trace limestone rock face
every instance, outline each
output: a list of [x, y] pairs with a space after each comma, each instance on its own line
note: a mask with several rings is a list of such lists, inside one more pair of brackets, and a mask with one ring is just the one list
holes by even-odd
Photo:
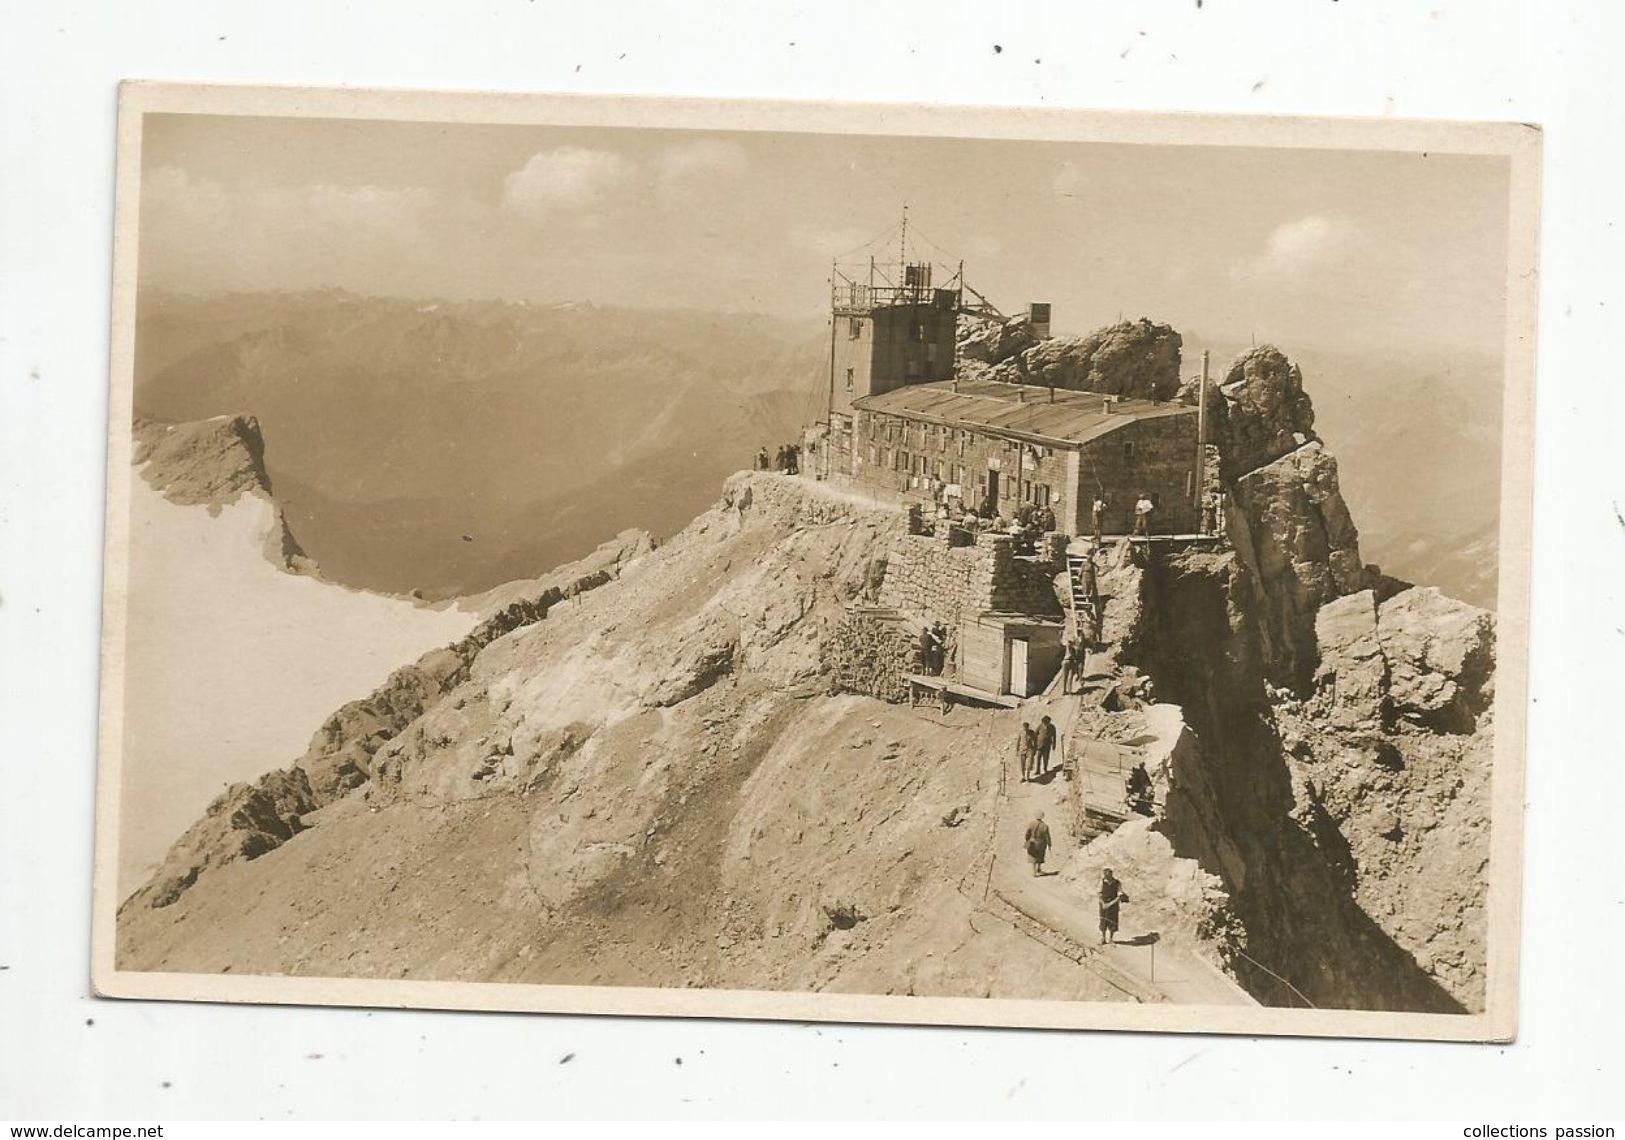
[[1320, 662], [1315, 681], [1316, 697], [1323, 703], [1334, 727], [1375, 727], [1401, 719], [1444, 733], [1473, 732], [1479, 716], [1491, 705], [1493, 694], [1494, 618], [1488, 612], [1447, 597], [1432, 587], [1413, 587], [1378, 604], [1374, 591], [1366, 590], [1329, 602], [1315, 618]]
[[1493, 614], [1444, 595], [1435, 587], [1416, 587], [1389, 598], [1378, 610], [1377, 635], [1389, 668], [1389, 689], [1396, 715], [1444, 732], [1470, 732], [1478, 716], [1492, 704], [1495, 630]]
[[1378, 637], [1376, 600], [1372, 590], [1363, 590], [1323, 604], [1315, 619], [1315, 634], [1321, 662], [1316, 677], [1317, 690], [1326, 698], [1331, 722], [1342, 729], [1384, 722], [1389, 670]]
[[1223, 475], [1232, 480], [1315, 440], [1313, 404], [1303, 388], [1302, 371], [1274, 346], [1261, 345], [1239, 355], [1217, 388], [1218, 402], [1210, 394], [1210, 411], [1218, 411], [1213, 436], [1220, 442]]
[[1141, 399], [1168, 400], [1179, 394], [1181, 337], [1171, 326], [1142, 319], [1114, 324], [1079, 338], [1059, 338], [1041, 342], [1017, 358], [1025, 382]]
[[183, 505], [207, 505], [215, 508], [235, 502], [242, 493], [259, 492], [270, 494], [270, 481], [263, 463], [264, 441], [258, 422], [253, 416], [237, 415], [173, 424], [139, 418], [136, 424], [134, 462], [142, 468], [143, 477], [171, 501]]
[[1266, 663], [1273, 681], [1299, 687], [1311, 677], [1315, 659], [1314, 628], [1320, 608], [1333, 599], [1367, 588], [1368, 572], [1358, 553], [1358, 535], [1338, 485], [1336, 460], [1315, 441], [1244, 475], [1235, 482], [1226, 520], [1232, 540], [1251, 574]]
[[162, 908], [172, 904], [195, 883], [203, 871], [242, 859], [253, 859], [278, 846], [302, 829], [301, 816], [321, 806], [302, 770], [294, 767], [268, 774], [253, 784], [234, 784], [211, 804], [202, 817], [179, 839], [148, 883], [123, 905]]
[[1016, 357], [1039, 343], [1039, 339], [1026, 316], [1019, 316], [1003, 322], [976, 318], [962, 318], [957, 331], [959, 360], [987, 365], [995, 365]]
[[[138, 416], [135, 421], [133, 461], [146, 481], [171, 502], [185, 506], [206, 506], [213, 515], [245, 494], [257, 495], [275, 504], [270, 479], [263, 462], [265, 444], [258, 420], [250, 415], [235, 415], [182, 423], [167, 423]], [[273, 528], [265, 537], [265, 554], [271, 562], [291, 571], [312, 573], [317, 569], [294, 538], [278, 505]]]

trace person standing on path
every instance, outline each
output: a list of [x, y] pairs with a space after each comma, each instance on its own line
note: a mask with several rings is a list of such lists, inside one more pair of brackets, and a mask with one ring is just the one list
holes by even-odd
[[1103, 518], [1107, 505], [1103, 496], [1097, 496], [1093, 501], [1091, 510], [1092, 530], [1093, 543], [1098, 547], [1102, 541]]
[[1142, 494], [1136, 504], [1134, 514], [1134, 535], [1149, 538], [1151, 516], [1154, 509], [1154, 502], [1148, 494]]
[[1056, 727], [1048, 714], [1042, 717], [1037, 730], [1036, 775], [1041, 777], [1048, 773], [1050, 757], [1057, 739]]
[[1026, 852], [1032, 865], [1034, 877], [1040, 876], [1044, 873], [1042, 867], [1052, 842], [1050, 832], [1044, 820], [1043, 812], [1039, 812], [1028, 826], [1025, 833], [1024, 842]]
[[1114, 942], [1116, 933], [1119, 928], [1119, 904], [1130, 901], [1110, 868], [1104, 869], [1100, 890], [1099, 909], [1099, 920], [1102, 944]]
[[1018, 738], [1017, 747], [1022, 782], [1028, 782], [1034, 768], [1037, 748], [1037, 735], [1029, 722], [1023, 722]]

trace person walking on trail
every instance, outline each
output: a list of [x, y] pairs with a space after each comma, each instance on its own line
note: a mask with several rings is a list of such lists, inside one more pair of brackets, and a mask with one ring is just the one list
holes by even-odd
[[1074, 695], [1078, 670], [1077, 663], [1078, 659], [1079, 645], [1076, 638], [1068, 638], [1064, 645], [1064, 653], [1062, 669], [1062, 695]]
[[1046, 714], [1041, 719], [1037, 732], [1036, 768], [1038, 777], [1047, 774], [1051, 755], [1057, 740], [1057, 730], [1050, 716]]
[[1050, 831], [1044, 820], [1043, 812], [1039, 812], [1028, 826], [1024, 838], [1024, 846], [1032, 866], [1034, 877], [1040, 876], [1044, 873], [1042, 867], [1052, 843]]
[[1147, 494], [1142, 494], [1136, 504], [1134, 514], [1134, 534], [1143, 537], [1149, 537], [1151, 516], [1155, 508], [1152, 499]]
[[1091, 510], [1092, 534], [1094, 543], [1098, 546], [1102, 540], [1103, 520], [1107, 505], [1103, 496], [1097, 496], [1093, 502]]
[[1102, 944], [1114, 942], [1119, 926], [1119, 904], [1130, 901], [1110, 868], [1104, 869], [1100, 890], [1099, 907], [1099, 920]]
[[1028, 781], [1035, 765], [1037, 742], [1037, 735], [1029, 722], [1023, 722], [1017, 741], [1017, 748], [1022, 782]]

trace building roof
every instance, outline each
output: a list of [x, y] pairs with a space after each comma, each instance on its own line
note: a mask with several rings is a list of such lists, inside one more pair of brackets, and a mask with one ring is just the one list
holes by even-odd
[[1196, 407], [1177, 403], [1118, 398], [1110, 411], [1106, 410], [1107, 397], [1097, 393], [988, 381], [959, 381], [957, 387], [952, 381], [904, 386], [887, 393], [862, 397], [854, 401], [855, 408], [944, 426], [982, 431], [1065, 447], [1090, 442], [1132, 423], [1154, 418], [1196, 414]]

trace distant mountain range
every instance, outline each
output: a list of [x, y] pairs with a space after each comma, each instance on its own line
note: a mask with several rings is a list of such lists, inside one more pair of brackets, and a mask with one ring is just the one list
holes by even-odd
[[[710, 505], [722, 477], [749, 464], [757, 446], [791, 440], [822, 409], [828, 336], [821, 324], [746, 314], [491, 302], [433, 303], [322, 291], [207, 296], [143, 293], [138, 311], [136, 405], [144, 414], [175, 421], [251, 412], [265, 429], [265, 462], [293, 532], [328, 577], [346, 584], [436, 598], [475, 592], [567, 562], [629, 526], [669, 536]], [[1336, 458], [1365, 559], [1394, 574], [1489, 608], [1496, 604], [1501, 362], [1464, 353], [1344, 350], [1280, 344], [1302, 368], [1321, 434]], [[1221, 377], [1240, 345], [1213, 341], [1213, 376]], [[1203, 341], [1186, 333], [1183, 372], [1194, 374]]]
[[425, 303], [323, 290], [288, 294], [144, 295], [138, 311], [136, 398], [138, 411], [169, 421], [249, 411], [259, 419], [268, 443], [264, 460], [292, 530], [329, 578], [351, 585], [437, 597], [476, 592], [580, 556], [614, 533], [633, 526], [661, 535], [674, 533], [711, 503], [722, 478], [749, 463], [758, 446], [792, 440], [821, 404], [826, 374], [825, 335], [817, 324], [749, 315], [497, 303]]

